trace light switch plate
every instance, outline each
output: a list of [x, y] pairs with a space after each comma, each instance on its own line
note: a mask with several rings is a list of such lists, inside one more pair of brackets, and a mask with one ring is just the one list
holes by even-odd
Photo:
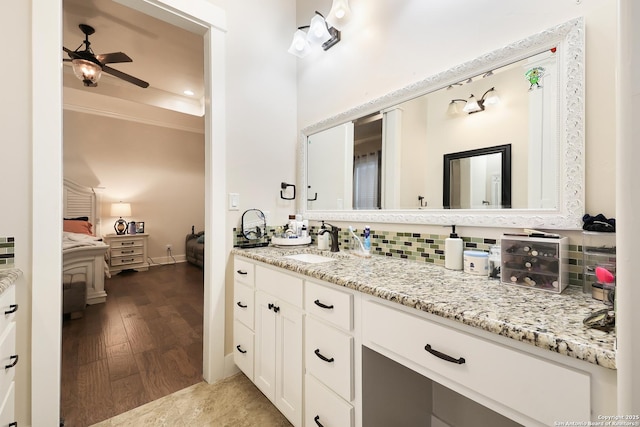
[[237, 193], [229, 193], [228, 198], [228, 209], [231, 211], [235, 210], [239, 210], [240, 199], [240, 195]]

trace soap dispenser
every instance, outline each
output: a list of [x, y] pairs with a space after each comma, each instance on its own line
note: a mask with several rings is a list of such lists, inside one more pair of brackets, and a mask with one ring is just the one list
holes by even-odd
[[445, 239], [445, 268], [453, 270], [463, 270], [463, 242], [461, 238], [456, 234], [455, 229], [455, 225], [452, 225], [452, 231], [449, 237]]
[[321, 250], [329, 250], [329, 238], [330, 240], [329, 234], [330, 234], [326, 227], [323, 220], [322, 220], [322, 224], [318, 233], [317, 237], [317, 241], [318, 249]]

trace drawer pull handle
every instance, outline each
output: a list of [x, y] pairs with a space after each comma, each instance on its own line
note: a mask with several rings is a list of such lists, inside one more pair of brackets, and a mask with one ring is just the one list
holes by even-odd
[[247, 275], [248, 273], [248, 272], [241, 270], [237, 270], [237, 273], [241, 275]]
[[332, 363], [334, 362], [334, 358], [328, 358], [321, 354], [319, 349], [316, 349], [314, 352], [318, 358], [328, 363]]
[[18, 304], [12, 304], [9, 306], [9, 310], [7, 310], [3, 313], [6, 315], [8, 315], [17, 312], [18, 308]]
[[322, 425], [319, 421], [320, 418], [319, 415], [317, 415], [314, 417], [314, 421], [318, 427], [324, 427], [323, 424]]
[[13, 362], [7, 365], [5, 365], [5, 370], [8, 369], [15, 367], [17, 365], [19, 357], [18, 355], [12, 355], [11, 357], [10, 355], [10, 360], [13, 360]]
[[274, 304], [273, 303], [269, 303], [268, 305], [268, 309], [272, 310], [276, 313], [278, 313], [280, 310], [280, 308]]
[[461, 357], [457, 359], [433, 349], [432, 348], [428, 343], [425, 347], [425, 350], [431, 354], [439, 358], [449, 362], [459, 364], [463, 364], [466, 362], [465, 359]]
[[18, 425], [17, 421], [15, 421], [10, 423], [9, 422], [8, 427], [18, 427]]
[[332, 305], [326, 305], [322, 303], [321, 303], [318, 299], [314, 301], [314, 305], [315, 304], [320, 307], [324, 309], [332, 309], [335, 307]]
[[236, 348], [240, 353], [245, 354], [247, 353], [247, 350], [243, 350], [240, 345], [237, 345]]
[[134, 250], [128, 250], [126, 251], [121, 251], [123, 255], [124, 254], [130, 254], [134, 253]]
[[122, 242], [121, 245], [124, 246], [130, 246], [135, 244], [135, 242], [131, 241], [133, 242]]
[[239, 301], [235, 304], [241, 308], [247, 308], [248, 306], [243, 304]]

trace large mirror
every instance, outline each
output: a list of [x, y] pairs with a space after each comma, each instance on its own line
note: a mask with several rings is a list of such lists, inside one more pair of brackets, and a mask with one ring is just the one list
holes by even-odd
[[[303, 129], [299, 154], [299, 180], [307, 191], [299, 206], [307, 218], [352, 221], [474, 225], [514, 227], [579, 228], [584, 208], [584, 32], [582, 19], [576, 19], [512, 44], [343, 113]], [[480, 159], [447, 163], [452, 154], [488, 150], [509, 145], [509, 185], [505, 186], [504, 176], [492, 173], [474, 186], [485, 186], [494, 196], [481, 199], [481, 204], [469, 202], [451, 203], [451, 188], [466, 172], [459, 167], [479, 167]], [[506, 157], [486, 157], [482, 167], [487, 168], [496, 160], [502, 167]], [[453, 163], [458, 175], [445, 174], [445, 168]]]

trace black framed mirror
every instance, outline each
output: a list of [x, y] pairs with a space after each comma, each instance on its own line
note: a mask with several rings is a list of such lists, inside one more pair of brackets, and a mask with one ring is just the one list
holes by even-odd
[[476, 149], [448, 154], [444, 154], [443, 177], [443, 208], [448, 209], [506, 209], [511, 208], [511, 144]]

